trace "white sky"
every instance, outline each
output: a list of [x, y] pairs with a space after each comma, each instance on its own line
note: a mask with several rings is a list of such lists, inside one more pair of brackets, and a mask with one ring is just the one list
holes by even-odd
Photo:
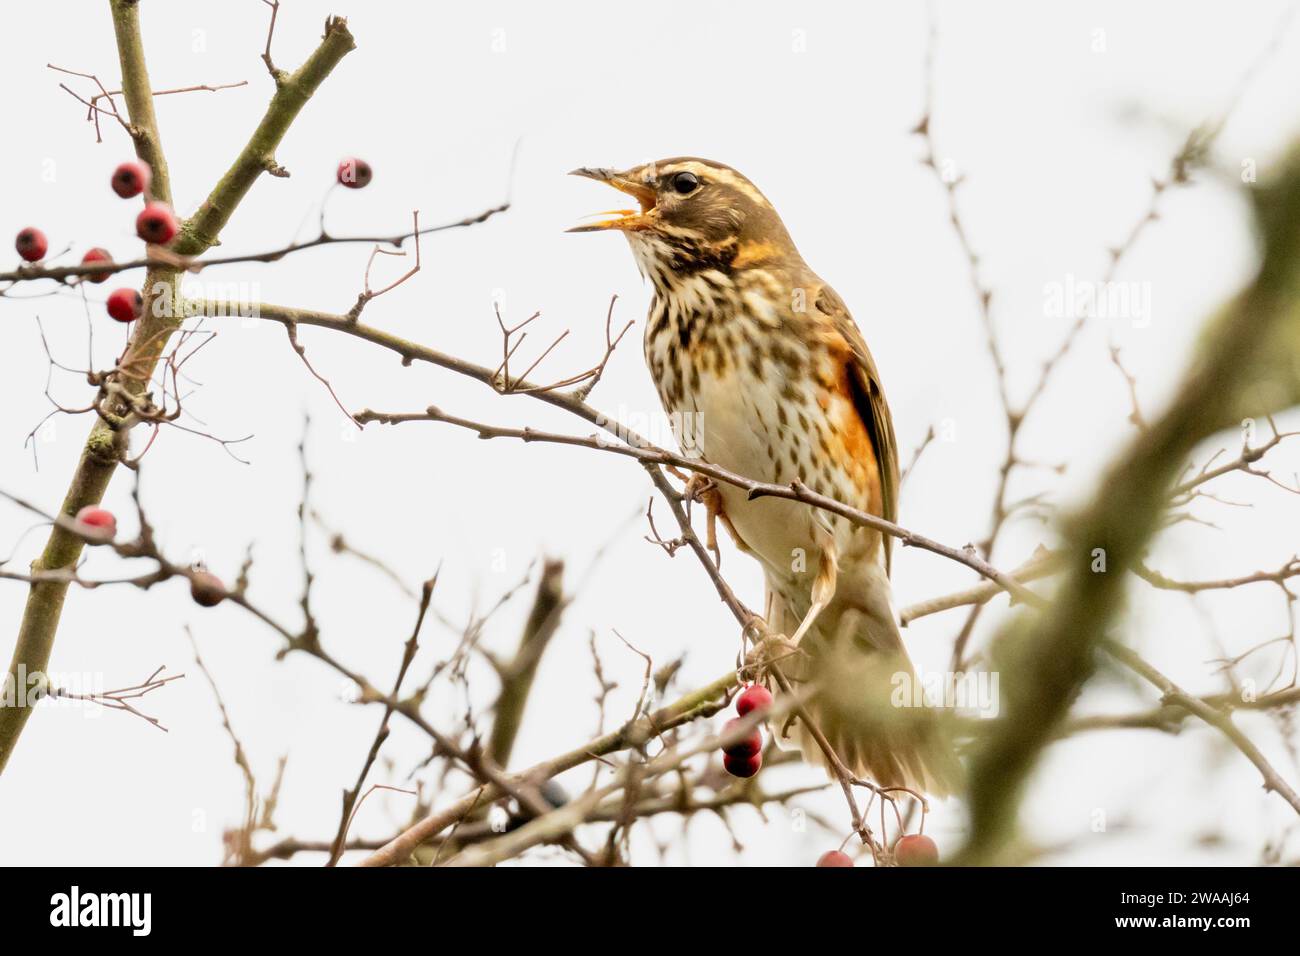
[[[273, 50], [278, 65], [293, 69], [314, 45], [327, 12], [347, 14], [358, 44], [301, 115], [277, 156], [292, 178], [261, 178], [223, 235], [222, 253], [263, 251], [309, 235], [339, 157], [363, 155], [377, 174], [365, 192], [330, 194], [326, 217], [334, 234], [399, 233], [416, 207], [424, 224], [460, 218], [502, 201], [517, 140], [512, 210], [485, 225], [429, 239], [422, 274], [369, 307], [366, 321], [457, 355], [494, 364], [500, 345], [490, 303], [502, 297], [508, 320], [543, 312], [522, 354], [567, 328], [572, 334], [537, 373], [562, 378], [599, 357], [608, 297], [617, 293], [616, 321], [637, 320], [592, 401], [624, 417], [660, 415], [638, 345], [648, 296], [622, 239], [561, 233], [610, 198], [566, 170], [692, 153], [736, 165], [775, 202], [806, 259], [847, 301], [878, 358], [905, 451], [934, 424], [952, 435], [928, 449], [904, 490], [902, 523], [955, 546], [983, 536], [1005, 435], [980, 323], [938, 184], [917, 161], [927, 23], [921, 4], [699, 2], [684, 5], [354, 3], [284, 0]], [[612, 633], [615, 628], [661, 664], [686, 651], [682, 689], [723, 673], [735, 657], [735, 627], [688, 553], [671, 561], [643, 540], [648, 481], [634, 464], [580, 450], [479, 441], [447, 426], [371, 427], [358, 438], [274, 326], [228, 324], [189, 368], [202, 385], [185, 407], [223, 438], [255, 433], [236, 462], [207, 440], [166, 431], [145, 460], [144, 501], [168, 553], [183, 558], [196, 549], [228, 580], [254, 542], [253, 600], [296, 622], [297, 439], [307, 409], [316, 506], [358, 546], [385, 556], [413, 585], [443, 563], [437, 606], [454, 620], [488, 606], [543, 552], [567, 559], [571, 586], [591, 571], [543, 665], [514, 760], [521, 767], [587, 740], [596, 720], [587, 639], [593, 629], [619, 687], [609, 704], [620, 720], [635, 703], [642, 664]], [[1006, 4], [941, 3], [933, 128], [940, 155], [967, 178], [960, 199], [1007, 352], [1013, 395], [1024, 396], [1067, 322], [1044, 314], [1044, 285], [1099, 276], [1189, 127], [1218, 116], [1274, 36], [1287, 3]], [[190, 675], [145, 701], [170, 734], [125, 716], [49, 707], [34, 715], [0, 785], [0, 842], [7, 862], [213, 864], [223, 827], [238, 822], [243, 790], [209, 690], [194, 667], [182, 625], [191, 624], [256, 769], [268, 780], [278, 756], [290, 754], [280, 813], [286, 831], [311, 840], [333, 836], [341, 789], [352, 784], [380, 715], [344, 704], [340, 679], [305, 657], [276, 663], [277, 639], [235, 606], [203, 612], [175, 581], [147, 593], [117, 587], [70, 594], [51, 669], [128, 685], [162, 664]], [[1218, 172], [1171, 193], [1120, 274], [1151, 291], [1150, 323], [1093, 321], [1025, 433], [1033, 457], [1069, 469], [1021, 474], [1013, 490], [1069, 503], [1131, 435], [1126, 391], [1105, 350], [1114, 334], [1150, 413], [1168, 392], [1203, 319], [1250, 276], [1254, 251], [1243, 200], [1231, 188], [1244, 160], [1262, 175], [1300, 128], [1300, 33], [1293, 28], [1247, 89], [1217, 144]], [[1200, 728], [1175, 738], [1140, 732], [1089, 736], [1052, 749], [1025, 807], [1031, 834], [1071, 863], [1253, 863], [1290, 812], [1216, 736]], [[6, 230], [38, 224], [72, 262], [91, 244], [132, 256], [134, 209], [107, 190], [109, 171], [130, 153], [126, 135], [107, 122], [102, 146], [47, 61], [118, 82], [107, 3], [16, 5], [0, 43], [0, 77], [11, 95], [1, 162]], [[249, 80], [242, 89], [161, 98], [157, 105], [179, 213], [192, 213], [260, 117], [271, 89], [261, 61], [267, 9], [255, 0], [219, 3], [144, 3], [145, 36], [154, 88]], [[34, 470], [23, 439], [47, 409], [37, 314], [60, 361], [84, 366], [86, 322], [79, 297], [2, 300], [0, 486], [56, 509], [90, 422], [59, 418]], [[502, 424], [591, 431], [525, 398], [508, 398], [331, 333], [303, 330], [302, 341], [348, 407], [410, 412], [428, 405]], [[1206, 693], [1223, 689], [1204, 662], [1287, 631], [1280, 592], [1258, 585], [1201, 601], [1141, 592], [1124, 634], [1172, 677]], [[1253, 509], [1201, 503], [1196, 513], [1222, 527], [1182, 524], [1154, 548], [1151, 563], [1176, 578], [1232, 576], [1279, 566], [1295, 549], [1296, 499], [1259, 480], [1235, 478], [1217, 490]], [[329, 555], [319, 535], [311, 547], [326, 647], [387, 687], [415, 608], [384, 579]], [[267, 301], [344, 312], [360, 290], [368, 249], [347, 245], [203, 275]], [[743, 809], [733, 819], [750, 864], [807, 863], [838, 841], [774, 808], [767, 823]], [[894, 567], [899, 605], [969, 585], [968, 571], [930, 555], [906, 551]], [[905, 633], [919, 666], [944, 669], [961, 611], [920, 621]], [[673, 863], [728, 860], [731, 839], [716, 821], [698, 821], [668, 855]], [[368, 801], [353, 835], [384, 836], [409, 812], [405, 796]], [[1083, 707], [1123, 711], [1152, 704], [1150, 691], [1112, 681], [1091, 691]], [[1248, 716], [1242, 723], [1294, 784], [1300, 774], [1269, 721]], [[1012, 568], [1048, 533], [1026, 521], [1004, 539], [996, 563]], [[97, 367], [106, 368], [122, 339], [91, 289]], [[398, 721], [385, 751], [403, 772], [426, 752], [424, 739]], [[0, 650], [7, 658], [27, 589], [0, 586]], [[723, 570], [752, 607], [762, 601], [758, 569], [731, 550]], [[494, 617], [485, 642], [502, 652], [514, 646], [526, 599]], [[931, 830], [946, 850], [960, 843], [961, 810], [941, 806]], [[129, 476], [119, 473], [106, 500], [130, 533]], [[455, 635], [430, 627], [416, 674], [453, 646]], [[2, 552], [32, 524], [26, 514], [0, 507]], [[86, 383], [63, 375], [55, 392], [69, 406], [88, 400]], [[1300, 471], [1300, 452], [1284, 446], [1269, 459], [1281, 477]], [[840, 822], [843, 805], [830, 793], [802, 804]], [[25, 565], [45, 533], [22, 537], [14, 566]], [[815, 776], [797, 767], [772, 774], [771, 786]], [[480, 708], [490, 699], [491, 674], [475, 672]], [[1006, 608], [1002, 598], [979, 630], [984, 639]], [[406, 263], [382, 259], [375, 269], [396, 276]], [[121, 571], [96, 554], [87, 572]], [[452, 699], [429, 708], [443, 718], [462, 705]]]

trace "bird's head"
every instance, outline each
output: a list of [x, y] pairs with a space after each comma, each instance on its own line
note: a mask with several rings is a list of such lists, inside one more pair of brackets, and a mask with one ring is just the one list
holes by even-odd
[[583, 167], [571, 173], [605, 183], [634, 198], [639, 207], [597, 214], [612, 217], [571, 228], [569, 232], [620, 231], [627, 236], [643, 270], [650, 274], [664, 270], [677, 273], [698, 271], [703, 268], [745, 268], [798, 256], [786, 230], [770, 202], [748, 179], [727, 165], [692, 157], [677, 157], [621, 170]]

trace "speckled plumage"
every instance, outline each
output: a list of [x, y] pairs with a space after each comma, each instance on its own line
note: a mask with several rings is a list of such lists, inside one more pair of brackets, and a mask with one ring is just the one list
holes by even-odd
[[[591, 227], [624, 230], [641, 271], [654, 288], [644, 341], [646, 362], [670, 420], [693, 423], [693, 449], [709, 462], [754, 479], [785, 484], [796, 479], [815, 491], [892, 520], [896, 519], [898, 474], [893, 427], [873, 359], [840, 298], [805, 264], [772, 206], [748, 180], [727, 166], [693, 158], [676, 158], [622, 172], [580, 171], [638, 196], [642, 212]], [[750, 501], [744, 490], [721, 484], [721, 508], [740, 548], [761, 562], [766, 576], [769, 624], [779, 632], [792, 635], [813, 606], [818, 576], [829, 577], [834, 595], [810, 624], [800, 646], [807, 652], [792, 673], [819, 684], [809, 709], [847, 766], [885, 785], [909, 785], [939, 793], [949, 790], [954, 766], [948, 752], [931, 757], [925, 734], [888, 704], [892, 676], [911, 672], [892, 609], [889, 583], [890, 541], [873, 531], [795, 501], [766, 497]], [[678, 195], [674, 179], [687, 172], [697, 184], [690, 194]], [[803, 734], [804, 757], [820, 763], [822, 754]]]

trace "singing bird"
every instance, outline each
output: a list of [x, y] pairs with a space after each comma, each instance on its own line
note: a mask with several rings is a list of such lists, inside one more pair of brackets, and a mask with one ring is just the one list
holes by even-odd
[[[888, 520], [897, 520], [900, 469], [892, 420], [874, 359], [844, 303], [804, 262], [772, 204], [748, 179], [726, 164], [679, 156], [622, 170], [583, 167], [572, 173], [607, 184], [637, 200], [638, 209], [612, 211], [612, 217], [573, 228], [574, 232], [617, 231], [626, 235], [640, 271], [654, 288], [644, 336], [645, 357], [665, 410], [674, 424], [691, 423], [693, 451], [708, 462], [752, 479], [788, 485], [792, 481]], [[915, 674], [900, 637], [890, 588], [891, 538], [810, 505], [772, 496], [751, 500], [743, 489], [720, 482], [704, 498], [741, 550], [759, 560], [765, 573], [767, 624], [797, 648], [778, 666], [795, 681], [812, 683], [805, 711], [850, 771], [884, 786], [903, 786], [943, 796], [954, 789], [961, 767], [913, 692]], [[806, 762], [827, 763], [813, 733], [798, 719], [776, 729], [779, 743], [799, 746]]]

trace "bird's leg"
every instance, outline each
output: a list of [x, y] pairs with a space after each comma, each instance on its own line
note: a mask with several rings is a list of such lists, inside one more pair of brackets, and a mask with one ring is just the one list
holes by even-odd
[[742, 553], [751, 554], [751, 550], [741, 537], [732, 523], [723, 507], [721, 497], [721, 493], [715, 489], [714, 493], [717, 497], [716, 517], [720, 518], [727, 531], [732, 538], [734, 543]]
[[684, 493], [687, 509], [687, 516], [689, 521], [691, 503], [698, 500], [706, 506], [706, 547], [713, 553], [716, 565], [720, 568], [721, 564], [720, 548], [717, 541], [716, 524], [717, 518], [721, 515], [728, 530], [735, 540], [735, 531], [723, 512], [720, 492], [712, 478], [694, 472], [688, 480]]
[[803, 637], [815, 622], [819, 614], [829, 605], [835, 594], [837, 578], [837, 551], [833, 537], [828, 537], [822, 547], [818, 570], [813, 582], [811, 592], [812, 604], [789, 641], [797, 648]]

